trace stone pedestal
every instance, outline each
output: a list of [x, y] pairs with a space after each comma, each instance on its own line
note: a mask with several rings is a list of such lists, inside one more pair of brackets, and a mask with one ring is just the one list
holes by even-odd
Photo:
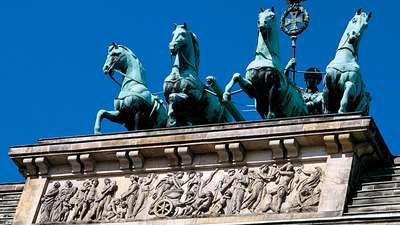
[[346, 114], [227, 124], [222, 124], [99, 135], [79, 136], [39, 140], [38, 144], [10, 147], [9, 155], [27, 178], [13, 224], [44, 224], [65, 223], [84, 224], [88, 223], [131, 224], [206, 224], [266, 222], [270, 223], [297, 223], [315, 221], [333, 222], [338, 218], [345, 218], [347, 200], [353, 185], [357, 183], [362, 169], [372, 165], [389, 164], [392, 158], [371, 117], [366, 117], [356, 114]]

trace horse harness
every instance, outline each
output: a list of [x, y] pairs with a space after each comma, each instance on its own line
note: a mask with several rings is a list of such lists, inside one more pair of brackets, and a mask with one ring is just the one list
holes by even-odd
[[[345, 44], [349, 41], [350, 37], [349, 35], [343, 45], [336, 50], [337, 53], [339, 50], [349, 50], [352, 54], [353, 57], [357, 57], [356, 54], [355, 49], [351, 49], [350, 47], [345, 46]], [[353, 48], [355, 48], [354, 46]]]
[[[127, 95], [126, 95], [123, 97], [115, 97], [115, 100], [119, 100], [122, 101], [126, 99], [127, 97], [134, 96], [141, 98], [148, 106], [152, 108], [150, 115], [149, 113], [149, 118], [153, 115], [156, 110], [158, 109], [159, 105], [163, 105], [163, 102], [157, 96], [154, 100], [153, 104], [151, 104], [144, 98], [140, 95], [135, 93], [132, 89], [129, 89], [125, 91], [128, 92], [132, 93]], [[131, 82], [135, 82], [138, 84], [140, 84], [146, 87], [146, 85], [142, 82], [137, 81], [137, 80], [127, 76], [125, 74], [119, 73], [126, 79], [128, 79], [128, 81], [124, 83], [122, 84], [124, 85], [119, 84], [110, 74], [110, 78], [115, 82], [121, 87], [121, 89], [129, 83]], [[153, 98], [154, 95], [151, 94]]]

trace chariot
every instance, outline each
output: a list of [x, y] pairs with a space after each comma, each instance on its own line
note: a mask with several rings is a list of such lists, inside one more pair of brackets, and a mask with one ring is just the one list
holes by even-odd
[[163, 194], [154, 204], [154, 206], [152, 211], [156, 217], [165, 217], [172, 216], [176, 212], [176, 208], [181, 204], [180, 200], [184, 192], [182, 189], [172, 189], [174, 190], [169, 190], [163, 193]]

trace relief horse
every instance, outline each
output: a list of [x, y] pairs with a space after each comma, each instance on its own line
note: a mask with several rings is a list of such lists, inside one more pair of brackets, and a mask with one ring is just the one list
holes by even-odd
[[198, 76], [200, 60], [200, 52], [199, 43], [196, 35], [189, 30], [188, 26], [185, 22], [183, 25], [175, 25], [175, 29], [173, 32], [173, 37], [169, 45], [171, 57], [176, 56], [173, 64], [171, 73], [167, 76], [164, 82], [164, 95], [168, 105], [168, 119], [167, 126], [172, 127], [204, 124], [224, 122], [228, 122], [232, 120], [232, 116], [228, 109], [220, 102], [219, 97], [200, 81]]
[[257, 111], [263, 119], [281, 118], [285, 117], [302, 116], [308, 114], [307, 108], [303, 100], [300, 92], [293, 82], [285, 75], [281, 66], [278, 35], [279, 31], [273, 6], [271, 9], [261, 9], [258, 20], [258, 38], [255, 59], [247, 66], [245, 79], [238, 73], [233, 74], [231, 81], [225, 86], [224, 101], [229, 101], [231, 97], [231, 89], [238, 82], [243, 91], [251, 98], [255, 98], [255, 105]]
[[371, 98], [369, 93], [365, 91], [365, 85], [362, 78], [358, 61], [358, 53], [360, 40], [364, 31], [368, 25], [368, 21], [372, 15], [371, 13], [367, 14], [360, 9], [359, 9], [349, 23], [342, 37], [337, 50], [335, 58], [330, 62], [326, 69], [326, 74], [324, 80], [324, 84], [323, 103], [324, 113], [334, 113], [357, 112], [361, 112], [366, 115], [369, 111], [369, 106]]
[[106, 61], [103, 68], [104, 73], [108, 75], [113, 79], [113, 72], [116, 71], [120, 72], [123, 77], [120, 93], [114, 101], [114, 111], [99, 110], [97, 114], [94, 130], [95, 134], [99, 134], [101, 130], [101, 122], [104, 117], [111, 121], [116, 123], [123, 124], [129, 131], [134, 130], [157, 128], [161, 128], [166, 126], [167, 116], [162, 100], [157, 96], [150, 93], [146, 83], [146, 73], [137, 56], [127, 47], [113, 43], [108, 49], [108, 53]]

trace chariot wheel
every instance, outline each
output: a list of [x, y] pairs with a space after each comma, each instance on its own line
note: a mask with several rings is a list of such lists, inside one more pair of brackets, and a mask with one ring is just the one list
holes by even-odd
[[173, 213], [174, 209], [174, 205], [173, 204], [170, 200], [166, 199], [164, 199], [157, 202], [154, 208], [154, 212], [157, 217], [165, 217], [169, 216]]

